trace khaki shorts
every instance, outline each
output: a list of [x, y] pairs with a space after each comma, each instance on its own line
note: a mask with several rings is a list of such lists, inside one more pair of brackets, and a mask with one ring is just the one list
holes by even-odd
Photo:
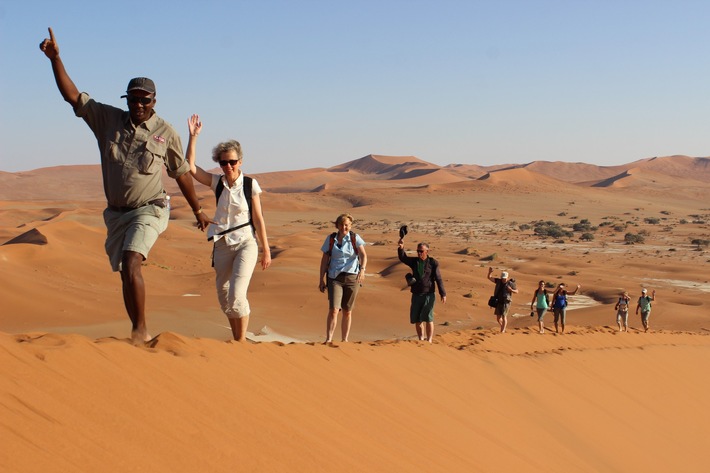
[[327, 282], [329, 305], [329, 309], [340, 309], [350, 311], [353, 309], [359, 288], [357, 280], [357, 274], [354, 274], [341, 272], [335, 279], [327, 278]]
[[169, 210], [155, 205], [147, 205], [127, 212], [114, 211], [108, 208], [104, 210], [103, 216], [107, 231], [107, 237], [105, 243], [105, 249], [110, 261], [113, 271], [121, 271], [123, 254], [126, 250], [140, 253], [146, 260], [150, 250], [157, 240], [159, 235], [166, 230], [169, 219]]

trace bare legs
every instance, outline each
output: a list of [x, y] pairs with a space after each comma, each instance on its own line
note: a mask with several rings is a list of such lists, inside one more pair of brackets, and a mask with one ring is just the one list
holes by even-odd
[[229, 320], [234, 340], [241, 342], [246, 340], [246, 336], [249, 320], [249, 316], [244, 316], [237, 318], [229, 318]]
[[499, 324], [501, 328], [501, 333], [505, 333], [507, 326], [508, 321], [507, 320], [507, 316], [505, 315], [497, 315], [496, 317]]
[[[335, 330], [337, 323], [337, 316], [340, 309], [335, 308], [333, 309], [329, 309], [327, 319], [327, 337], [325, 343], [332, 343]], [[343, 316], [341, 326], [342, 342], [348, 342], [348, 339], [351, 326], [352, 314], [352, 310], [347, 310], [343, 309]]]
[[136, 344], [149, 341], [151, 337], [147, 332], [145, 317], [145, 299], [146, 291], [141, 269], [143, 257], [140, 253], [126, 250], [123, 254], [121, 275], [124, 304], [132, 325], [131, 341]]
[[565, 329], [566, 309], [562, 308], [563, 309], [553, 308], [554, 320], [555, 332], [558, 333], [558, 321], [561, 329], [560, 333], [564, 333]]
[[617, 320], [618, 328], [619, 332], [625, 331], [628, 332], [628, 315], [626, 312], [620, 311], [617, 314]]
[[[434, 326], [434, 322], [416, 322], [415, 325], [416, 332], [419, 340], [426, 340], [431, 344], [433, 340]], [[424, 334], [424, 330], [426, 333], [426, 339]]]

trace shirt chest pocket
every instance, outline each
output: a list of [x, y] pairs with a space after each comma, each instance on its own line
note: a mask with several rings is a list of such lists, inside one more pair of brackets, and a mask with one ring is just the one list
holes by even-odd
[[166, 149], [166, 145], [152, 140], [148, 140], [143, 150], [138, 149], [137, 164], [138, 171], [143, 174], [153, 174], [161, 170], [161, 166], [165, 161]]

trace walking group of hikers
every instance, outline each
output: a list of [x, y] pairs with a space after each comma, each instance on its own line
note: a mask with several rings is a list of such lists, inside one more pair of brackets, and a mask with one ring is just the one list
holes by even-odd
[[[150, 340], [145, 321], [145, 288], [141, 267], [159, 236], [167, 228], [170, 210], [169, 199], [162, 182], [162, 169], [175, 180], [195, 216], [197, 229], [207, 232], [208, 239], [213, 242], [212, 257], [217, 295], [221, 309], [227, 317], [235, 340], [245, 340], [250, 313], [247, 291], [261, 249], [261, 266], [265, 271], [271, 264], [271, 255], [260, 199], [261, 189], [257, 180], [243, 175], [241, 168], [243, 157], [240, 143], [232, 140], [217, 144], [212, 151], [212, 160], [221, 167], [222, 174], [210, 173], [196, 165], [196, 143], [203, 124], [195, 113], [188, 120], [189, 142], [184, 156], [179, 133], [155, 113], [156, 88], [152, 79], [137, 76], [129, 81], [125, 95], [127, 111], [95, 101], [85, 92], [80, 92], [65, 69], [53, 31], [49, 27], [49, 37], [40, 42], [40, 48], [50, 61], [56, 84], [63, 98], [93, 131], [100, 149], [101, 166], [107, 205], [103, 215], [107, 230], [105, 246], [113, 271], [120, 272], [124, 304], [132, 325], [131, 339], [136, 345]], [[326, 325], [326, 343], [332, 343], [338, 315], [342, 311], [341, 333], [343, 341], [348, 341], [355, 301], [366, 275], [367, 256], [364, 239], [352, 231], [353, 217], [342, 213], [334, 222], [337, 231], [328, 235], [322, 245], [319, 290], [328, 294], [329, 307]], [[417, 256], [408, 256], [403, 246], [408, 227], [402, 226], [397, 251], [399, 260], [409, 268], [406, 280], [411, 293], [410, 322], [414, 325], [418, 339], [432, 342], [434, 330], [434, 308], [437, 290], [442, 303], [446, 304], [446, 294], [438, 261], [429, 255], [429, 244], [422, 242], [417, 245]], [[540, 334], [544, 332], [543, 318], [548, 309], [553, 309], [555, 330], [565, 331], [567, 296], [576, 294], [580, 286], [569, 294], [562, 283], [550, 297], [541, 280], [530, 305], [537, 310]], [[487, 278], [497, 285], [490, 302], [502, 332], [506, 331], [508, 314], [513, 294], [518, 293], [515, 281], [504, 271], [499, 278], [492, 276], [493, 269], [489, 268]], [[202, 210], [193, 185], [193, 179], [213, 190], [216, 200], [214, 218], [209, 218]], [[619, 330], [627, 330], [629, 298], [625, 292], [616, 305]], [[644, 329], [648, 331], [648, 317], [655, 292], [649, 297], [644, 289], [635, 312], [641, 312]]]

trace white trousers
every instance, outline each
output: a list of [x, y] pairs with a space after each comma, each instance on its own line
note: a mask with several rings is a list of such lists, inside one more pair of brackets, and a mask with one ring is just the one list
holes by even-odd
[[229, 318], [240, 318], [250, 315], [250, 307], [247, 298], [247, 290], [258, 259], [258, 243], [252, 238], [235, 245], [227, 245], [224, 238], [220, 238], [214, 245], [214, 268], [216, 275], [216, 287], [218, 300], [222, 310]]

